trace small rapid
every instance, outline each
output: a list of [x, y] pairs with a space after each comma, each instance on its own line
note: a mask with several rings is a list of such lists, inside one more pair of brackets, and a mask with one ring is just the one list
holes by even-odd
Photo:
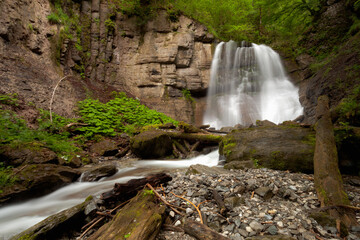
[[208, 154], [199, 156], [186, 160], [176, 160], [172, 161], [164, 160], [148, 160], [134, 162], [133, 166], [121, 169], [114, 175], [108, 178], [104, 178], [97, 182], [76, 182], [62, 188], [48, 195], [21, 203], [0, 208], [0, 240], [6, 240], [41, 221], [49, 216], [83, 202], [88, 195], [98, 196], [102, 193], [111, 189], [115, 183], [124, 183], [132, 179], [140, 178], [144, 177], [147, 173], [162, 171], [172, 169], [189, 167], [190, 165], [199, 164], [210, 166], [217, 166], [219, 157], [217, 150]]

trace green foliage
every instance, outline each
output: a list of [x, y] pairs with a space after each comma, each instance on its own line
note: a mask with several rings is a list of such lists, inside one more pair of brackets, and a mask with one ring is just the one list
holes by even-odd
[[47, 16], [48, 21], [52, 24], [57, 24], [61, 23], [61, 21], [59, 15], [56, 14], [56, 13], [52, 13]]
[[[18, 106], [18, 101], [17, 96], [19, 96], [15, 93], [13, 94], [8, 94], [0, 95], [0, 104], [2, 104], [14, 106]], [[1, 109], [1, 105], [0, 107]]]
[[64, 155], [69, 156], [73, 154], [79, 150], [70, 139], [67, 138], [66, 134], [55, 134], [45, 131], [45, 121], [40, 124], [41, 128], [36, 130], [30, 129], [26, 126], [26, 122], [14, 113], [10, 111], [0, 110], [0, 144], [9, 144], [14, 148], [22, 147], [26, 145], [32, 144], [34, 147], [33, 143], [37, 142], [41, 145], [47, 147], [52, 150], [59, 155], [64, 156]]
[[137, 24], [141, 27], [145, 26], [146, 23], [156, 15], [156, 11], [160, 8], [167, 7], [170, 1], [171, 0], [158, 0], [154, 1], [146, 0], [110, 0], [110, 5], [115, 11], [120, 12], [126, 15], [131, 16], [137, 16]]
[[105, 23], [104, 23], [108, 31], [114, 31], [116, 26], [114, 21], [109, 18], [105, 20]]
[[342, 101], [339, 105], [338, 111], [340, 115], [339, 121], [344, 123], [348, 123], [354, 126], [360, 126], [360, 85], [357, 85], [353, 90], [352, 94], [342, 100]]
[[8, 166], [9, 167], [5, 167], [3, 162], [0, 162], [0, 194], [2, 193], [2, 189], [7, 186], [11, 186], [13, 184], [17, 181], [17, 178], [12, 176], [12, 167]]
[[150, 109], [143, 105], [141, 105], [139, 101], [131, 98], [126, 97], [125, 93], [114, 93], [114, 99], [113, 99], [106, 103], [101, 103], [99, 100], [89, 99], [79, 102], [79, 113], [82, 117], [82, 121], [88, 125], [78, 129], [83, 132], [85, 137], [91, 138], [98, 134], [108, 136], [115, 136], [119, 133], [124, 132], [131, 134], [136, 130], [136, 127], [140, 127], [151, 124], [157, 124], [170, 122], [176, 124], [177, 122], [164, 114]]
[[195, 102], [194, 98], [191, 96], [191, 92], [187, 89], [182, 89], [182, 93], [185, 99], [190, 102]]

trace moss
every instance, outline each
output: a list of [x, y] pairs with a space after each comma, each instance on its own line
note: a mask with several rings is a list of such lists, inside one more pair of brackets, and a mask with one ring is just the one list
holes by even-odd
[[85, 200], [85, 202], [93, 200], [93, 196], [91, 195], [89, 195]]
[[282, 170], [286, 170], [287, 165], [285, 160], [284, 157], [284, 153], [280, 151], [272, 151], [270, 155], [270, 168], [275, 169]]
[[301, 142], [308, 145], [313, 146], [315, 146], [316, 142], [316, 137], [315, 133], [311, 133], [307, 135]]
[[32, 240], [36, 239], [36, 234], [35, 236], [30, 234], [26, 234], [28, 235], [25, 235], [19, 238], [18, 240]]

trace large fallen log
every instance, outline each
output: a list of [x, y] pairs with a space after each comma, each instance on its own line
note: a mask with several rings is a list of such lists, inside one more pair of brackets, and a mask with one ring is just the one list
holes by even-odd
[[154, 193], [152, 190], [143, 190], [124, 207], [117, 213], [113, 220], [103, 226], [88, 239], [91, 240], [110, 240], [117, 239], [138, 240], [142, 239], [151, 240], [155, 239], [160, 229], [163, 219], [163, 215], [165, 211], [165, 206], [158, 203]]
[[[316, 141], [314, 157], [314, 178], [317, 195], [322, 207], [342, 205], [351, 205], [343, 186], [342, 179], [338, 166], [338, 158], [334, 134], [329, 108], [329, 99], [325, 95], [318, 98], [318, 104], [316, 110], [316, 114], [317, 122], [315, 126], [316, 134]], [[356, 225], [357, 223], [354, 212], [349, 208], [329, 208], [328, 214], [336, 219], [340, 220], [348, 227], [352, 225]]]
[[67, 231], [76, 229], [80, 229], [82, 224], [85, 222], [84, 220], [86, 216], [84, 212], [86, 207], [91, 201], [93, 197], [88, 197], [84, 202], [73, 207], [62, 211], [51, 216], [45, 219], [33, 226], [15, 236], [11, 238], [11, 240], [26, 239], [31, 239], [35, 240], [40, 239], [60, 239], [62, 234]]
[[107, 205], [111, 204], [125, 201], [134, 197], [137, 193], [139, 191], [148, 183], [153, 186], [157, 186], [161, 184], [167, 183], [167, 182], [172, 180], [172, 177], [164, 173], [157, 173], [159, 174], [150, 175], [144, 178], [131, 180], [126, 183], [115, 183], [113, 189], [109, 191], [102, 194], [101, 198]]
[[185, 232], [186, 233], [194, 237], [199, 240], [229, 240], [229, 238], [227, 238], [216, 232], [210, 228], [203, 224], [187, 219], [184, 222], [183, 228]]

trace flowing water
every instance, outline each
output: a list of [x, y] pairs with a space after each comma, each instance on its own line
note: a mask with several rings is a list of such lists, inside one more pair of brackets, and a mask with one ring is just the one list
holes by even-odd
[[88, 195], [98, 196], [103, 192], [110, 190], [115, 183], [124, 183], [131, 179], [140, 178], [148, 173], [156, 171], [167, 170], [175, 168], [185, 168], [194, 164], [201, 164], [209, 166], [217, 166], [219, 157], [218, 151], [214, 151], [206, 155], [202, 155], [191, 159], [185, 160], [166, 161], [158, 160], [141, 161], [135, 162], [132, 167], [120, 169], [114, 176], [103, 179], [97, 182], [76, 182], [60, 189], [46, 196], [21, 203], [1, 208], [0, 211], [0, 240], [7, 239], [39, 222], [47, 217], [51, 215], [78, 204], [84, 201]]
[[291, 120], [303, 114], [303, 109], [299, 101], [298, 88], [291, 83], [285, 72], [279, 55], [269, 47], [264, 45], [249, 44], [244, 42], [239, 48], [235, 41], [230, 41], [226, 43], [221, 42], [216, 48], [211, 68], [211, 77], [207, 99], [207, 108], [204, 117], [204, 123], [212, 126], [218, 129], [225, 126], [232, 126], [239, 124], [246, 126], [253, 124], [258, 120], [268, 120], [277, 124], [287, 120]]

